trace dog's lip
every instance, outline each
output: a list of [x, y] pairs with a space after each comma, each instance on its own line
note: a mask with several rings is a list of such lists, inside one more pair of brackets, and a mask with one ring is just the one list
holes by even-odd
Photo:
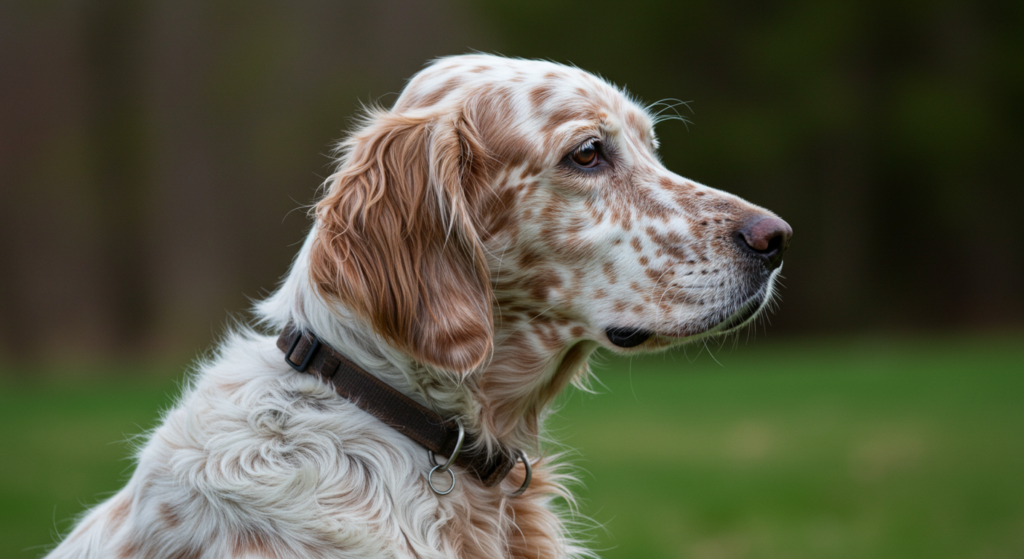
[[[731, 314], [712, 326], [705, 328], [695, 328], [687, 326], [682, 326], [677, 330], [670, 332], [663, 331], [659, 332], [636, 326], [612, 326], [605, 328], [604, 332], [612, 344], [619, 348], [630, 349], [636, 347], [641, 347], [646, 350], [664, 348], [675, 345], [682, 341], [697, 339], [707, 336], [711, 336], [729, 333], [743, 327], [761, 312], [771, 298], [774, 283], [781, 271], [781, 266], [771, 273], [767, 280], [758, 290], [739, 305]], [[614, 340], [612, 334], [617, 332], [634, 333], [642, 333], [648, 335], [642, 341], [625, 345], [621, 345]]]
[[708, 331], [692, 331], [684, 329], [673, 333], [657, 332], [637, 327], [609, 327], [604, 330], [606, 336], [613, 345], [620, 349], [630, 349], [642, 346], [647, 349], [665, 347], [676, 343], [681, 340], [700, 335]]
[[[640, 346], [644, 346], [649, 349], [670, 346], [687, 339], [693, 339], [709, 335], [724, 334], [744, 326], [753, 318], [759, 314], [768, 298], [767, 288], [751, 296], [736, 308], [734, 312], [713, 326], [702, 329], [692, 329], [684, 327], [674, 332], [655, 332], [639, 327], [610, 327], [605, 329], [606, 334], [614, 346], [627, 349]], [[616, 342], [612, 334], [627, 331], [636, 335], [640, 333], [647, 335], [642, 341], [625, 345]]]
[[740, 305], [738, 309], [717, 324], [704, 329], [685, 329], [669, 334], [657, 334], [651, 337], [652, 341], [648, 341], [646, 345], [653, 347], [665, 347], [677, 344], [681, 341], [726, 333], [742, 327], [750, 320], [759, 313], [765, 298], [763, 294], [756, 294]]
[[655, 335], [652, 331], [641, 328], [629, 327], [609, 327], [604, 330], [607, 339], [614, 345], [621, 348], [631, 348], [642, 344]]
[[750, 298], [740, 306], [737, 310], [717, 324], [708, 328], [692, 330], [685, 328], [670, 333], [664, 332], [654, 332], [640, 327], [610, 327], [605, 329], [605, 333], [610, 342], [615, 346], [622, 349], [629, 349], [641, 346], [652, 348], [669, 346], [690, 338], [696, 338], [701, 336], [725, 333], [742, 326], [760, 311], [764, 298], [763, 294], [758, 294]]

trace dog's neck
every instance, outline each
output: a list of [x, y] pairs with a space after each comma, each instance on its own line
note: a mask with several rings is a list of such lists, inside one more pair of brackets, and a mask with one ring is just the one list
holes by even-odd
[[583, 342], [574, 344], [541, 344], [531, 341], [518, 323], [499, 321], [496, 326], [493, 357], [481, 369], [464, 377], [428, 368], [390, 345], [373, 331], [369, 325], [342, 305], [324, 300], [309, 279], [309, 256], [315, 233], [315, 228], [307, 238], [282, 285], [274, 294], [257, 304], [256, 312], [263, 324], [274, 330], [281, 330], [289, 321], [316, 334], [325, 343], [402, 393], [446, 416], [460, 417], [481, 443], [495, 450], [499, 448], [521, 448], [529, 453], [536, 452], [544, 414], [556, 395], [578, 376], [596, 344]]

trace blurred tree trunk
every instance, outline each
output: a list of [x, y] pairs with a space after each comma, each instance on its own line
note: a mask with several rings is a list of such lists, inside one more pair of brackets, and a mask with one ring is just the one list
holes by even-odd
[[138, 348], [150, 327], [153, 305], [147, 246], [148, 242], [149, 142], [144, 91], [147, 44], [147, 2], [140, 0], [94, 0], [86, 6], [83, 39], [87, 81], [86, 85], [87, 133], [92, 164], [89, 189], [95, 202], [101, 292], [99, 298], [113, 342], [122, 348]]
[[593, 30], [606, 28], [608, 10], [532, 0], [426, 0], [251, 2], [240, 0], [91, 0], [83, 2], [0, 1], [0, 265], [0, 357], [122, 356], [125, 351], [191, 351], [205, 347], [230, 314], [274, 288], [309, 224], [302, 211], [329, 170], [329, 145], [342, 136], [360, 102], [391, 104], [407, 78], [434, 57], [478, 50], [574, 63], [628, 87], [646, 101], [672, 96], [695, 101], [695, 127], [659, 126], [666, 166], [682, 174], [738, 194], [777, 212], [793, 224], [797, 237], [786, 263], [784, 299], [772, 332], [1019, 325], [1024, 314], [1024, 230], [1019, 225], [1024, 196], [1014, 161], [1024, 149], [1024, 37], [1018, 4], [954, 1], [931, 6], [905, 2], [843, 4], [797, 1], [778, 3], [644, 0], [617, 11], [616, 40], [594, 40]]

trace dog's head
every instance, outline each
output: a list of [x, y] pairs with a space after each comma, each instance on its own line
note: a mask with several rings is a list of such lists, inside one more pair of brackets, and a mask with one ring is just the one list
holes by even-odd
[[768, 211], [670, 172], [659, 162], [652, 115], [613, 86], [584, 71], [551, 63], [471, 55], [440, 59], [413, 78], [392, 109], [371, 111], [362, 127], [344, 143], [341, 163], [316, 211], [319, 228], [311, 259], [311, 276], [320, 293], [349, 307], [387, 341], [421, 362], [447, 371], [468, 372], [486, 363], [497, 345], [513, 343], [556, 355], [588, 339], [618, 351], [654, 349], [740, 328], [768, 303], [792, 231], [786, 223]]

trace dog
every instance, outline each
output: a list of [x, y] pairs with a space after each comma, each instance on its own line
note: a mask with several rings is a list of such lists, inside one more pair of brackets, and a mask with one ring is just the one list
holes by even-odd
[[564, 472], [541, 444], [545, 412], [567, 384], [586, 382], [588, 357], [600, 346], [621, 354], [660, 350], [738, 330], [764, 310], [772, 298], [792, 229], [771, 212], [668, 171], [659, 161], [654, 115], [617, 88], [585, 71], [549, 62], [469, 55], [438, 59], [413, 77], [390, 110], [373, 108], [338, 150], [338, 164], [312, 214], [315, 222], [280, 288], [256, 306], [257, 321], [228, 335], [213, 358], [203, 364], [137, 454], [137, 467], [124, 489], [91, 510], [50, 554], [50, 558], [553, 558], [589, 556], [586, 545], [574, 536], [560, 498], [571, 500]]

